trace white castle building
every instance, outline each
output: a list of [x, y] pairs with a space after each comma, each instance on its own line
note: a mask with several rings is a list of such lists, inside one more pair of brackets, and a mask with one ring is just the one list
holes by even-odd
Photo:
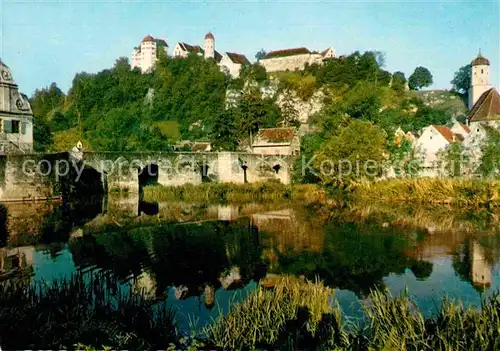
[[324, 59], [335, 58], [335, 53], [332, 47], [328, 48], [321, 52], [312, 52], [308, 49], [304, 47], [297, 48], [273, 51], [268, 53], [258, 61], [265, 68], [267, 72], [303, 70], [307, 64], [322, 64]]
[[223, 70], [234, 78], [238, 77], [242, 66], [245, 65], [250, 64], [250, 62], [245, 55], [229, 52], [221, 54], [216, 50], [215, 39], [214, 35], [210, 32], [205, 35], [204, 42], [204, 49], [198, 45], [192, 45], [182, 42], [177, 43], [174, 49], [173, 56], [176, 57], [186, 57], [190, 54], [194, 53], [204, 57], [207, 59], [214, 59], [221, 68]]
[[154, 39], [151, 35], [147, 35], [142, 41], [138, 47], [134, 48], [132, 55], [131, 66], [132, 68], [139, 67], [143, 73], [147, 73], [151, 72], [158, 58], [159, 52], [162, 49], [168, 56], [168, 45], [165, 40], [161, 39]]
[[33, 151], [33, 115], [28, 98], [23, 94], [19, 92], [17, 84], [15, 82], [9, 67], [0, 60], [0, 154], [13, 153], [24, 153]]

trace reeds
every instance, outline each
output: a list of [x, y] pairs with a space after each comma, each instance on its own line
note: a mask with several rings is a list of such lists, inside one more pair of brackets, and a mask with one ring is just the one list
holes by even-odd
[[242, 303], [235, 306], [228, 314], [217, 319], [204, 330], [208, 340], [220, 349], [259, 348], [265, 348], [282, 343], [286, 343], [295, 338], [297, 332], [309, 333], [314, 337], [324, 314], [332, 312], [332, 308], [328, 305], [329, 296], [333, 294], [332, 290], [321, 283], [304, 282], [296, 278], [286, 276], [278, 280], [271, 291], [260, 287], [255, 291]]
[[305, 185], [295, 186], [287, 185], [277, 182], [261, 182], [263, 183], [235, 184], [207, 183], [198, 185], [193, 185], [189, 184], [175, 187], [153, 186], [148, 186], [144, 187], [144, 201], [152, 202], [157, 201], [175, 201], [198, 202], [207, 202], [211, 203], [222, 202], [246, 203], [253, 202], [276, 201], [293, 199], [295, 200], [320, 201], [324, 196], [324, 191], [314, 185]]
[[286, 276], [271, 290], [257, 289], [247, 300], [236, 306], [225, 316], [221, 316], [205, 329], [208, 344], [223, 349], [318, 349], [341, 350], [492, 350], [500, 350], [500, 298], [497, 294], [485, 302], [482, 309], [464, 308], [460, 302], [444, 301], [437, 316], [426, 319], [406, 291], [398, 297], [392, 297], [389, 292], [376, 290], [371, 293], [364, 308], [365, 318], [362, 322], [346, 324], [339, 306], [327, 303], [333, 291], [319, 283], [304, 283]]
[[500, 202], [500, 182], [474, 179], [429, 178], [418, 178], [414, 179], [398, 179], [373, 182], [364, 181], [357, 184], [351, 196], [353, 200], [372, 201], [388, 202], [395, 201], [408, 201], [422, 203], [463, 205], [480, 207], [489, 204], [494, 204]]
[[102, 272], [83, 277], [75, 275], [68, 279], [57, 280], [50, 284], [41, 282], [28, 285], [13, 283], [0, 285], [0, 346], [5, 349], [74, 349], [76, 344], [102, 349], [108, 346], [120, 349], [150, 349], [167, 348], [170, 342], [176, 339], [175, 313], [165, 306], [154, 306], [154, 302], [146, 299], [139, 294], [125, 293], [118, 283]]

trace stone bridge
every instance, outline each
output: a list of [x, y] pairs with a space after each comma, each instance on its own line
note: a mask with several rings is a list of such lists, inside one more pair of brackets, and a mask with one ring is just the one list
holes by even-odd
[[200, 184], [204, 182], [237, 183], [252, 183], [274, 179], [286, 184], [290, 183], [292, 165], [294, 160], [292, 156], [264, 156], [246, 153], [220, 152], [195, 153], [189, 152], [89, 152], [67, 153], [51, 154], [29, 154], [0, 156], [0, 201], [20, 201], [44, 199], [69, 195], [85, 196], [92, 192], [103, 193], [115, 190], [139, 191], [140, 187], [147, 184], [158, 184], [166, 186], [177, 186], [187, 184]]

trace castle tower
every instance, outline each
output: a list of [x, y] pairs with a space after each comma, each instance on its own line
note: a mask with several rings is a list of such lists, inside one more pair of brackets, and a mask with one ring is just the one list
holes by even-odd
[[471, 62], [472, 69], [471, 82], [471, 86], [469, 90], [469, 109], [472, 109], [474, 105], [484, 92], [492, 88], [489, 82], [489, 68], [490, 64], [489, 60], [482, 56], [481, 50], [480, 50], [477, 57]]
[[205, 45], [204, 49], [205, 53], [204, 54], [205, 58], [215, 58], [215, 40], [214, 35], [210, 32], [205, 35]]

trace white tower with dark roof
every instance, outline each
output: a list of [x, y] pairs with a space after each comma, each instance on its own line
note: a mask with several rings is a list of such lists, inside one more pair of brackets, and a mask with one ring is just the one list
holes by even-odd
[[214, 35], [210, 32], [205, 35], [205, 41], [204, 54], [205, 58], [215, 58], [215, 40]]
[[481, 50], [480, 50], [477, 57], [471, 62], [472, 69], [471, 80], [471, 86], [469, 90], [469, 101], [468, 106], [471, 111], [474, 105], [484, 92], [485, 92], [492, 88], [489, 82], [489, 69], [490, 63], [488, 59], [482, 56]]

